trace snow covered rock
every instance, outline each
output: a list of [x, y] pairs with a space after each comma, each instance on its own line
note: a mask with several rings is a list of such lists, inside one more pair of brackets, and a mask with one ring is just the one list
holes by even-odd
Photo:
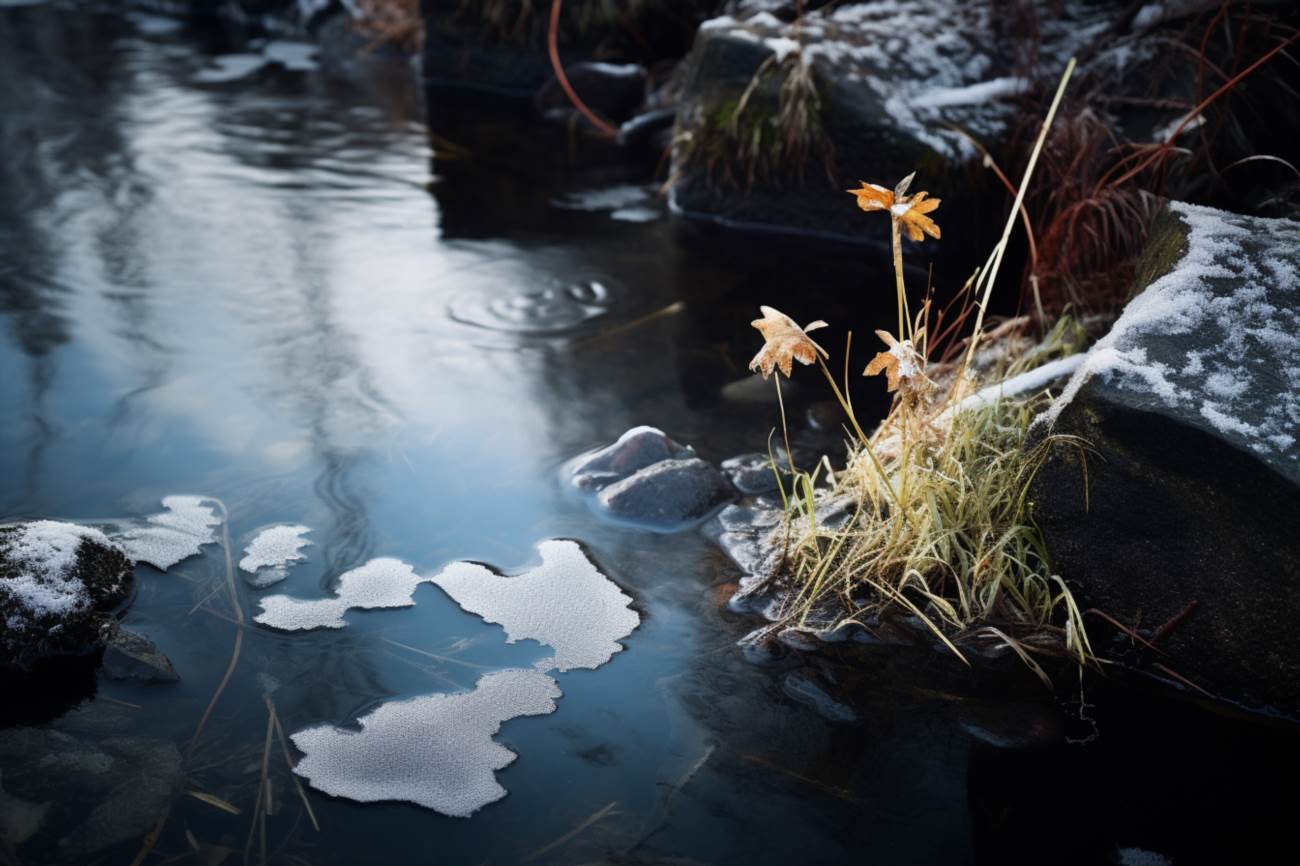
[[1111, 331], [1092, 348], [1062, 394], [1036, 427], [1085, 440], [1092, 451], [1084, 453], [1076, 442], [1058, 442], [1033, 485], [1035, 517], [1046, 536], [1055, 569], [1074, 584], [1086, 602], [1125, 623], [1153, 631], [1170, 622], [1160, 636], [1161, 663], [1205, 689], [1250, 706], [1300, 717], [1300, 648], [1294, 641], [1294, 611], [1300, 608], [1300, 397], [1300, 223], [1241, 216], [1174, 202], [1155, 226], [1140, 273], [1140, 288]]
[[659, 461], [671, 459], [683, 459], [693, 457], [695, 452], [688, 446], [681, 446], [656, 427], [638, 426], [628, 430], [610, 445], [575, 459], [568, 467], [571, 482], [578, 488], [599, 490]]
[[132, 564], [120, 547], [98, 530], [60, 521], [41, 520], [0, 526], [0, 666], [27, 667], [40, 658], [79, 652], [100, 643], [114, 626], [111, 610], [128, 596], [133, 582]]

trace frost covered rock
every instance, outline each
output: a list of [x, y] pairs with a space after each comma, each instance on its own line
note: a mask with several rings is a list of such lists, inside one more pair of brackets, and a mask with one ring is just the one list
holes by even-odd
[[120, 548], [99, 530], [60, 521], [41, 520], [0, 527], [0, 665], [26, 667], [40, 658], [78, 652], [100, 643], [113, 625], [111, 611], [129, 595], [133, 580], [131, 563]]
[[865, 0], [809, 5], [801, 21], [795, 21], [790, 3], [740, 0], [726, 14], [702, 23], [686, 66], [673, 151], [674, 175], [671, 203], [678, 212], [728, 225], [853, 238], [877, 237], [887, 244], [887, 229], [872, 233], [842, 191], [860, 179], [891, 185], [918, 168], [923, 187], [946, 202], [939, 218], [945, 237], [973, 240], [988, 232], [986, 192], [991, 179], [974, 138], [1000, 157], [1021, 110], [1017, 100], [1028, 93], [1051, 92], [1071, 55], [1090, 56], [1089, 45], [1111, 42], [1123, 28], [1122, 1], [1021, 3], [1042, 36], [1037, 65], [1031, 66], [1015, 56], [1017, 13], [992, 0]]
[[1250, 705], [1300, 716], [1300, 650], [1294, 642], [1294, 611], [1300, 609], [1300, 540], [1295, 531], [1300, 522], [1300, 222], [1245, 217], [1175, 202], [1156, 224], [1141, 271], [1144, 288], [1128, 305], [1110, 333], [1094, 346], [1037, 429], [1080, 437], [1096, 452], [1084, 456], [1075, 444], [1058, 444], [1034, 483], [1035, 518], [1046, 535], [1055, 569], [1075, 584], [1088, 603], [1126, 623], [1154, 629], [1193, 608], [1162, 635], [1163, 664], [1208, 690]]
[[609, 515], [617, 519], [660, 530], [671, 530], [683, 527], [704, 518], [718, 507], [734, 498], [734, 489], [716, 468], [697, 457], [659, 461], [600, 491], [598, 503]]

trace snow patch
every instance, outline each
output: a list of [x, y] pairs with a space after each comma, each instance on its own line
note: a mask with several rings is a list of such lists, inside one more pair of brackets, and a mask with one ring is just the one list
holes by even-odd
[[[1300, 223], [1243, 217], [1204, 207], [1176, 202], [1169, 206], [1188, 226], [1186, 254], [1171, 271], [1152, 283], [1129, 303], [1109, 333], [1094, 345], [1062, 394], [1035, 423], [1051, 425], [1093, 375], [1121, 388], [1147, 393], [1242, 448], [1269, 457], [1296, 461], [1294, 431], [1300, 423], [1300, 311], [1286, 295], [1294, 292], [1295, 251], [1300, 250]], [[1194, 340], [1169, 339], [1196, 333]]]
[[88, 610], [93, 602], [84, 583], [74, 572], [79, 548], [84, 541], [110, 548], [116, 546], [99, 530], [59, 521], [37, 520], [10, 528], [0, 535], [0, 555], [17, 569], [15, 574], [0, 577], [0, 598], [16, 603], [22, 610], [18, 616], [11, 614], [6, 621], [7, 628], [22, 631], [37, 617], [65, 617]]

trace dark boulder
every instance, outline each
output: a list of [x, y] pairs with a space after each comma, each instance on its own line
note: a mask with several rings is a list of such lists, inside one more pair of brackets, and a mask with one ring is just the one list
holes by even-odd
[[[1300, 332], [1300, 223], [1240, 216], [1175, 202], [1158, 221], [1139, 269], [1140, 289], [1108, 335], [1098, 342], [1037, 430], [1059, 435], [1033, 485], [1034, 514], [1049, 546], [1053, 567], [1073, 586], [1084, 607], [1095, 607], [1155, 644], [1158, 653], [1122, 632], [1110, 647], [1094, 642], [1102, 655], [1122, 653], [1131, 664], [1252, 708], [1300, 717], [1300, 646], [1294, 639], [1300, 600]], [[1088, 618], [1097, 636], [1108, 628], [1102, 618]]]
[[[615, 64], [592, 62], [581, 62], [564, 67], [566, 76], [572, 88], [585, 105], [606, 120], [618, 123], [630, 120], [646, 98], [647, 71], [639, 64]], [[545, 115], [557, 108], [567, 114], [576, 110], [556, 78], [552, 79], [539, 89], [534, 101], [538, 112]]]
[[0, 627], [0, 665], [26, 669], [37, 660], [82, 652], [100, 645], [116, 626], [111, 612], [127, 598], [133, 585], [133, 567], [123, 550], [98, 530], [59, 521], [41, 520], [0, 527]]
[[599, 490], [655, 463], [665, 460], [691, 458], [695, 452], [688, 446], [681, 446], [656, 427], [640, 426], [628, 430], [609, 446], [578, 458], [569, 468], [571, 483], [580, 488]]
[[703, 519], [719, 507], [734, 498], [734, 490], [716, 467], [696, 457], [656, 462], [603, 489], [597, 498], [600, 505], [611, 517], [655, 529], [668, 530], [680, 528]]

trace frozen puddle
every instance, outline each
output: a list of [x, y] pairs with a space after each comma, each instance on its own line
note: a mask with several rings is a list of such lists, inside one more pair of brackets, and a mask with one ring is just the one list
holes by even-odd
[[632, 598], [597, 570], [576, 542], [550, 539], [538, 545], [542, 564], [515, 576], [505, 576], [477, 563], [457, 562], [430, 576], [418, 576], [410, 566], [395, 559], [376, 559], [343, 575], [334, 598], [309, 600], [277, 595], [262, 599], [256, 622], [284, 630], [346, 626], [343, 614], [350, 610], [412, 606], [414, 593], [421, 583], [436, 583], [459, 607], [505, 629], [508, 642], [531, 638], [555, 650], [531, 669], [502, 670], [482, 676], [472, 691], [388, 702], [358, 720], [361, 730], [328, 726], [309, 728], [291, 736], [305, 756], [294, 770], [321, 791], [359, 801], [398, 800], [412, 802], [451, 816], [464, 817], [506, 795], [493, 774], [513, 761], [515, 754], [492, 739], [506, 719], [553, 712], [562, 693], [548, 672], [599, 667], [624, 648], [618, 641], [635, 631], [641, 619], [631, 607]]
[[516, 754], [492, 739], [503, 722], [512, 718], [552, 713], [561, 694], [555, 680], [538, 670], [509, 670], [493, 672], [481, 677], [473, 692], [442, 694], [386, 703], [359, 719], [360, 731], [330, 726], [313, 727], [293, 734], [291, 740], [305, 755], [294, 770], [315, 788], [333, 795], [363, 802], [396, 800], [412, 802], [450, 816], [467, 817], [481, 807], [504, 797], [507, 791], [496, 782], [495, 773], [515, 760]]
[[203, 545], [217, 542], [216, 528], [222, 524], [222, 518], [203, 496], [171, 495], [161, 500], [165, 511], [147, 518], [143, 525], [127, 529], [112, 535], [112, 539], [124, 549], [128, 557], [136, 562], [144, 562], [164, 571], [182, 560], [199, 553]]
[[296, 524], [274, 526], [261, 530], [245, 548], [245, 555], [239, 562], [240, 569], [248, 575], [247, 580], [253, 588], [265, 588], [286, 579], [290, 564], [306, 559], [300, 550], [313, 543], [303, 536], [311, 531], [309, 527]]

